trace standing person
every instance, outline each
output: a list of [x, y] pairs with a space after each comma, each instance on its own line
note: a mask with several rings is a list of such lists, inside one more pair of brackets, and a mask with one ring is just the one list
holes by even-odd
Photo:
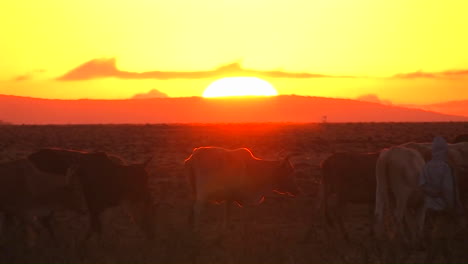
[[457, 180], [448, 162], [448, 145], [444, 137], [436, 136], [433, 141], [432, 146], [432, 159], [426, 163], [422, 170], [420, 177], [420, 186], [424, 194], [424, 202], [428, 213], [428, 217], [433, 219], [433, 228], [432, 226], [429, 242], [429, 247], [427, 248], [426, 263], [434, 261], [441, 252], [447, 262], [451, 262], [451, 256], [449, 244], [456, 231], [457, 218], [462, 209], [458, 193], [458, 187]]

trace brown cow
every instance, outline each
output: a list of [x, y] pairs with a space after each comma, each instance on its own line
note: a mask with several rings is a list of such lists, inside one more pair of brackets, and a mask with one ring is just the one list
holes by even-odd
[[294, 171], [288, 160], [289, 159], [272, 161], [259, 159], [252, 154], [250, 150], [246, 148], [242, 148], [231, 150], [218, 147], [202, 147], [194, 149], [192, 153], [185, 161], [185, 167], [189, 177], [190, 184], [193, 194], [193, 205], [190, 221], [192, 228], [196, 229], [199, 225], [199, 219], [201, 210], [204, 204], [208, 201], [225, 201], [226, 211], [224, 222], [225, 229], [229, 223], [229, 214], [232, 203], [236, 202], [241, 205], [255, 205], [261, 203], [266, 195], [274, 191], [284, 194], [296, 195], [298, 191], [293, 175]]
[[455, 144], [458, 143], [464, 142], [468, 142], [468, 134], [459, 134], [461, 135], [457, 135], [455, 138], [453, 143]]
[[[0, 164], [0, 211], [5, 214], [5, 224], [12, 223], [6, 220], [15, 218], [22, 223], [26, 233], [26, 242], [29, 247], [34, 246], [35, 242], [36, 231], [39, 226], [38, 219], [41, 220], [51, 236], [55, 241], [55, 233], [49, 221], [55, 211], [60, 210], [70, 210], [82, 213], [87, 210], [82, 198], [81, 191], [71, 178], [61, 175], [41, 172], [27, 159], [13, 161]], [[7, 230], [12, 225], [3, 227]]]
[[[379, 153], [338, 152], [331, 155], [321, 163], [322, 183], [319, 188], [319, 193], [318, 208], [322, 215], [324, 220], [326, 220], [325, 227], [328, 233], [328, 227], [337, 225], [345, 240], [349, 242], [349, 237], [344, 224], [343, 219], [346, 213], [346, 209], [349, 203], [363, 203], [369, 205], [369, 219], [373, 219], [372, 214], [375, 198], [375, 168]], [[312, 226], [305, 236], [304, 242], [307, 242], [313, 231]]]
[[154, 229], [153, 220], [155, 213], [150, 191], [148, 187], [148, 174], [145, 168], [148, 164], [150, 160], [140, 164], [133, 164], [127, 165], [120, 159], [114, 156], [110, 156], [105, 153], [101, 152], [92, 153], [61, 149], [46, 148], [31, 154], [28, 158], [33, 164], [43, 171], [53, 173], [66, 174], [69, 169], [72, 175], [77, 178], [83, 191], [84, 198], [90, 214], [90, 228], [85, 237], [85, 241], [89, 239], [94, 233], [102, 234], [102, 224], [100, 220], [101, 213], [108, 208], [119, 205], [123, 205], [136, 222], [147, 237], [148, 238], [154, 238]]

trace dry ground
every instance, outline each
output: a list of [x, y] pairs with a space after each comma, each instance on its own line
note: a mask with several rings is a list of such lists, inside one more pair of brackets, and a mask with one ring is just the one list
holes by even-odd
[[[104, 151], [118, 155], [131, 162], [142, 161], [151, 156], [155, 157], [149, 169], [155, 201], [161, 201], [157, 223], [159, 234], [157, 240], [150, 244], [144, 241], [139, 231], [119, 208], [113, 208], [104, 213], [105, 229], [102, 241], [91, 241], [85, 249], [77, 249], [75, 243], [86, 228], [86, 217], [76, 216], [69, 212], [61, 212], [55, 221], [60, 243], [55, 246], [44, 231], [41, 235], [41, 245], [33, 249], [25, 249], [19, 241], [18, 235], [0, 239], [0, 263], [191, 263], [195, 254], [199, 263], [380, 263], [374, 247], [375, 243], [368, 234], [367, 205], [352, 205], [347, 225], [351, 231], [352, 244], [348, 245], [336, 237], [327, 237], [317, 222], [313, 222], [316, 231], [310, 243], [304, 245], [300, 242], [315, 215], [314, 208], [317, 187], [320, 181], [319, 162], [335, 151], [376, 151], [386, 147], [411, 141], [422, 142], [431, 141], [434, 135], [442, 135], [450, 141], [458, 134], [468, 132], [468, 123], [352, 123], [346, 124], [237, 124], [203, 125], [138, 125], [50, 126], [0, 126], [0, 162], [21, 158], [42, 147], [56, 147], [92, 151]], [[195, 239], [187, 229], [187, 219], [189, 207], [188, 189], [183, 173], [183, 161], [195, 147], [212, 145], [229, 148], [249, 147], [257, 157], [269, 159], [279, 158], [290, 152], [300, 152], [312, 167], [310, 174], [304, 175], [297, 181], [305, 195], [294, 199], [272, 196], [247, 219], [243, 209], [236, 209], [233, 214], [234, 220], [228, 234], [221, 244], [212, 243], [222, 214], [222, 207], [214, 205], [207, 208], [201, 237]], [[462, 234], [455, 244], [457, 262], [468, 262], [466, 242]], [[420, 253], [411, 255], [407, 262], [419, 262]]]

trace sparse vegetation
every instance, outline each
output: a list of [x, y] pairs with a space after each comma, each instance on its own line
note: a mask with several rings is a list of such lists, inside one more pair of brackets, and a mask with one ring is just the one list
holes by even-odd
[[[13, 230], [12, 236], [0, 236], [0, 263], [192, 263], [194, 255], [198, 255], [197, 263], [274, 263], [297, 264], [320, 263], [381, 263], [373, 240], [368, 233], [367, 207], [363, 205], [350, 206], [350, 216], [345, 219], [352, 243], [347, 244], [332, 233], [329, 238], [322, 230], [314, 210], [317, 186], [320, 181], [319, 162], [335, 151], [376, 151], [386, 147], [411, 141], [428, 142], [436, 135], [442, 135], [450, 141], [457, 135], [468, 132], [468, 123], [368, 123], [328, 124], [234, 124], [212, 125], [104, 125], [80, 126], [0, 126], [0, 162], [21, 158], [42, 147], [55, 147], [93, 151], [104, 151], [121, 156], [131, 162], [138, 162], [154, 155], [153, 161], [149, 167], [155, 202], [161, 201], [158, 220], [158, 238], [153, 243], [147, 243], [138, 229], [133, 225], [120, 208], [114, 208], [104, 213], [105, 226], [102, 241], [91, 241], [84, 249], [76, 246], [87, 224], [86, 218], [67, 212], [60, 213], [55, 222], [58, 238], [63, 243], [55, 246], [45, 231], [40, 233], [41, 246], [27, 251], [18, 240], [20, 230]], [[197, 240], [188, 230], [189, 196], [183, 170], [183, 161], [195, 147], [211, 145], [228, 148], [247, 147], [259, 158], [274, 159], [286, 151], [303, 152], [314, 162], [313, 171], [297, 181], [305, 195], [293, 199], [281, 198], [276, 196], [268, 197], [263, 205], [259, 206], [254, 214], [254, 219], [247, 219], [242, 209], [233, 209], [233, 226], [220, 245], [212, 242], [221, 214], [222, 207], [213, 205], [207, 208], [201, 235]], [[454, 246], [457, 263], [468, 261], [468, 245], [465, 233], [461, 233]], [[309, 244], [300, 243], [312, 220], [316, 230]], [[407, 263], [422, 262], [422, 250], [409, 256]]]

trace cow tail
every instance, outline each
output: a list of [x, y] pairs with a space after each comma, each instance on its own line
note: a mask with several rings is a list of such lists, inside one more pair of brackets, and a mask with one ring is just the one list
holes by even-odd
[[384, 214], [386, 209], [389, 205], [389, 184], [388, 175], [387, 164], [385, 156], [387, 155], [388, 150], [383, 150], [380, 155], [377, 161], [376, 166], [376, 186], [375, 209], [375, 234], [378, 236], [383, 234], [384, 222]]
[[196, 190], [197, 190], [196, 186], [196, 182], [194, 169], [193, 167], [191, 158], [190, 158], [186, 160], [185, 161], [184, 166], [185, 174], [187, 181], [188, 182], [190, 191], [193, 199], [195, 199], [196, 195]]

